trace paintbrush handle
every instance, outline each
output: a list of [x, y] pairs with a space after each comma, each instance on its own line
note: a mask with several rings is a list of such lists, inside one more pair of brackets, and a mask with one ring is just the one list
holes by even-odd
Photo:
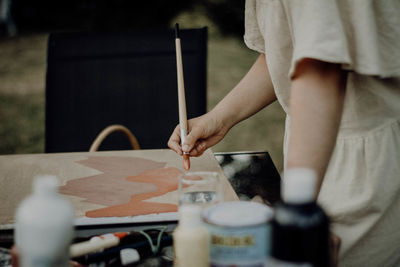
[[100, 251], [104, 249], [112, 247], [118, 245], [120, 241], [120, 238], [112, 234], [109, 234], [94, 238], [93, 238], [88, 241], [86, 241], [79, 243], [74, 244], [70, 246], [70, 254], [71, 258], [77, 257], [81, 256]]
[[[181, 144], [183, 147], [188, 131], [187, 118], [185, 93], [183, 73], [182, 55], [181, 44], [179, 36], [179, 27], [177, 23], [175, 27], [176, 40], [175, 38], [176, 50], [177, 71], [178, 93], [179, 117], [180, 130], [181, 138]], [[184, 169], [189, 170], [190, 168], [190, 161], [189, 157], [188, 152], [184, 152], [183, 159], [183, 165]]]
[[186, 101], [185, 96], [184, 79], [183, 75], [182, 54], [181, 47], [180, 38], [176, 38], [175, 40], [176, 48], [176, 52], [177, 72], [178, 94], [179, 116], [179, 121], [181, 133], [181, 144], [183, 145], [184, 142], [187, 134], [187, 122]]

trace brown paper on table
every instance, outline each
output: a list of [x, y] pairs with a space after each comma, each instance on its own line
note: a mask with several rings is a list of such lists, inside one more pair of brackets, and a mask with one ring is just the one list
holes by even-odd
[[[21, 201], [31, 193], [33, 180], [36, 176], [45, 174], [56, 175], [60, 181], [60, 192], [72, 201], [76, 217], [129, 216], [143, 214], [143, 212], [158, 213], [176, 211], [177, 197], [177, 178], [183, 171], [181, 157], [170, 150], [137, 150], [133, 151], [119, 151], [41, 154], [13, 155], [0, 156], [0, 225], [13, 224], [16, 210]], [[238, 200], [238, 198], [222, 171], [211, 150], [207, 150], [200, 158], [192, 158], [192, 167], [190, 171], [214, 171], [219, 173], [222, 178], [224, 201]], [[129, 204], [131, 201], [135, 201], [135, 205]], [[153, 179], [152, 183], [146, 183]]]

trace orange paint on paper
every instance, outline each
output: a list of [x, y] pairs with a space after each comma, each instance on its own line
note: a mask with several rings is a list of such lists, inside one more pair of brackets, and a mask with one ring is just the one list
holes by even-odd
[[134, 182], [150, 183], [157, 186], [157, 190], [155, 191], [138, 194], [132, 196], [130, 202], [122, 205], [108, 207], [87, 212], [86, 217], [109, 217], [132, 216], [168, 212], [177, 212], [177, 205], [171, 204], [151, 202], [146, 202], [146, 200], [174, 191], [178, 189], [178, 178], [182, 173], [179, 169], [171, 167], [169, 168], [152, 170], [144, 172], [142, 174], [135, 176], [127, 177], [127, 180]]
[[164, 168], [166, 163], [160, 162], [134, 157], [108, 157], [90, 156], [88, 159], [79, 161], [78, 163], [103, 172], [100, 174], [76, 179], [68, 181], [65, 186], [60, 187], [60, 193], [68, 195], [72, 195], [84, 198], [86, 202], [103, 205], [107, 207], [86, 212], [86, 216], [91, 217], [130, 216], [177, 211], [177, 206], [171, 204], [150, 202], [146, 202], [147, 199], [163, 195], [169, 192], [177, 190], [178, 186], [178, 178], [182, 173], [178, 168]]

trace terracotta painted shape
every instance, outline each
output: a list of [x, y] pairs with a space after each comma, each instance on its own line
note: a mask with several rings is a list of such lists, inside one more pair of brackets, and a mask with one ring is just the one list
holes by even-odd
[[87, 159], [76, 162], [86, 166], [101, 171], [101, 174], [76, 179], [68, 181], [65, 186], [60, 187], [60, 193], [68, 195], [72, 195], [84, 198], [86, 202], [102, 205], [107, 207], [86, 212], [86, 216], [91, 217], [130, 216], [177, 211], [177, 205], [159, 203], [145, 202], [145, 200], [165, 194], [169, 192], [177, 190], [178, 184], [178, 178], [183, 172], [176, 168], [163, 168], [167, 163], [160, 162], [134, 157], [107, 157], [91, 156]]
[[109, 217], [132, 216], [168, 212], [177, 212], [177, 205], [162, 203], [150, 202], [146, 202], [146, 200], [159, 196], [178, 189], [178, 177], [183, 173], [179, 169], [172, 167], [169, 168], [152, 170], [144, 172], [142, 174], [135, 176], [127, 177], [127, 181], [149, 183], [157, 186], [157, 191], [145, 192], [138, 194], [132, 196], [130, 202], [122, 205], [108, 207], [87, 212], [86, 217]]

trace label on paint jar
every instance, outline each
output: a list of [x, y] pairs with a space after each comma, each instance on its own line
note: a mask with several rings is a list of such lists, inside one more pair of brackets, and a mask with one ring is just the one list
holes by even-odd
[[229, 266], [246, 267], [262, 267], [270, 254], [270, 226], [268, 222], [272, 219], [272, 209], [265, 205], [252, 202], [237, 201], [221, 203], [206, 210], [203, 215], [203, 219], [209, 231], [210, 237], [209, 241], [210, 255], [210, 266], [215, 267], [225, 267]]

